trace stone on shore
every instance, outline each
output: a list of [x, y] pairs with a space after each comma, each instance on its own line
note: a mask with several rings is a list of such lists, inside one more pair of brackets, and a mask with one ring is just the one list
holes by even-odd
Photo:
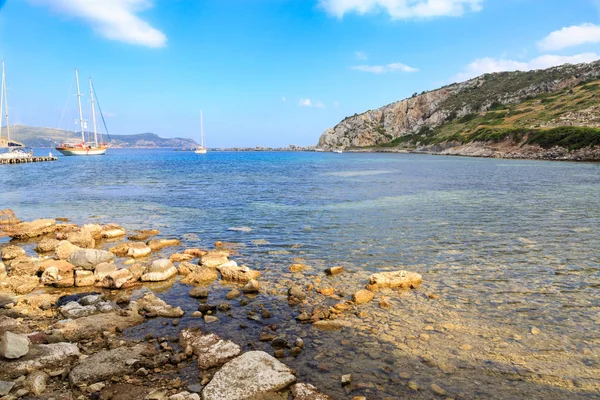
[[317, 390], [315, 386], [307, 383], [295, 383], [291, 388], [291, 393], [294, 400], [334, 400], [329, 396], [321, 393]]
[[186, 261], [181, 261], [183, 262], [180, 262], [177, 268], [180, 275], [185, 276], [195, 272], [198, 270], [198, 265], [196, 265]]
[[146, 312], [148, 316], [152, 316], [172, 318], [179, 318], [184, 315], [184, 311], [179, 307], [174, 307], [168, 304], [164, 301], [156, 296], [152, 293], [146, 293], [143, 297], [136, 301], [139, 307]]
[[9, 267], [8, 276], [33, 276], [38, 274], [40, 264], [38, 259], [31, 258], [25, 257], [21, 257], [10, 261]]
[[5, 358], [10, 359], [15, 359], [20, 358], [26, 355], [29, 351], [29, 339], [25, 336], [15, 334], [7, 330], [1, 337], [0, 348], [0, 355]]
[[98, 286], [106, 288], [115, 289], [119, 289], [125, 285], [129, 281], [133, 278], [132, 273], [127, 269], [119, 269], [121, 270], [116, 270], [105, 275], [102, 280], [98, 284]]
[[242, 291], [243, 293], [248, 294], [254, 294], [259, 292], [260, 290], [260, 286], [259, 282], [253, 279], [251, 279], [243, 286]]
[[43, 369], [50, 369], [56, 367], [62, 368], [67, 367], [73, 362], [78, 359], [80, 354], [77, 344], [61, 342], [60, 343], [48, 344], [31, 345], [27, 355], [17, 360], [9, 361], [0, 360], [0, 369], [4, 375], [12, 378], [16, 378], [24, 374]]
[[207, 288], [203, 287], [195, 287], [189, 292], [190, 297], [195, 298], [200, 298], [205, 299], [203, 298], [208, 298], [209, 293]]
[[9, 393], [15, 385], [15, 382], [5, 381], [0, 381], [0, 396], [5, 396], [9, 394]]
[[78, 287], [82, 287], [91, 286], [95, 285], [96, 281], [96, 276], [95, 278], [94, 272], [85, 270], [79, 270], [75, 271], [75, 286]]
[[320, 330], [327, 331], [331, 331], [340, 330], [345, 327], [350, 327], [352, 323], [338, 319], [333, 320], [320, 320], [313, 322], [312, 326]]
[[15, 225], [21, 222], [21, 221], [17, 219], [13, 210], [9, 209], [2, 209], [4, 210], [0, 210], [0, 229], [3, 229], [10, 226]]
[[128, 258], [129, 257], [136, 258], [140, 258], [145, 257], [151, 254], [152, 251], [151, 248], [144, 243], [142, 242], [133, 242], [128, 245], [130, 246], [129, 247], [127, 253]]
[[19, 257], [23, 257], [27, 255], [26, 254], [25, 250], [18, 246], [10, 245], [1, 249], [1, 257], [3, 261], [6, 261], [15, 259]]
[[69, 262], [77, 267], [82, 268], [88, 270], [94, 270], [97, 265], [106, 262], [110, 262], [114, 259], [114, 255], [108, 251], [92, 249], [82, 249], [73, 253], [68, 259]]
[[152, 239], [147, 242], [147, 245], [152, 249], [150, 250], [155, 251], [163, 249], [164, 247], [177, 246], [181, 243], [178, 239]]
[[374, 293], [368, 290], [364, 289], [362, 289], [353, 294], [352, 299], [354, 303], [358, 305], [367, 303], [373, 300], [374, 298]]
[[223, 280], [225, 281], [240, 282], [245, 283], [252, 279], [257, 279], [260, 275], [259, 271], [252, 270], [245, 266], [238, 266], [233, 262], [216, 267], [221, 274]]
[[151, 265], [147, 269], [145, 273], [141, 277], [141, 281], [163, 281], [169, 279], [177, 274], [177, 270], [171, 261], [167, 259], [154, 260]]
[[147, 240], [152, 236], [158, 235], [161, 231], [154, 229], [150, 229], [152, 230], [137, 230], [132, 234], [128, 236], [128, 239], [132, 241], [143, 241]]
[[112, 247], [108, 249], [108, 251], [116, 255], [116, 256], [123, 257], [127, 255], [131, 242], [121, 242], [123, 243], [118, 243], [117, 245]]
[[226, 253], [219, 251], [212, 251], [200, 257], [199, 265], [211, 268], [216, 268], [220, 266], [224, 265], [230, 261]]
[[190, 260], [194, 258], [194, 256], [193, 255], [178, 253], [173, 253], [169, 258], [170, 261], [174, 263], [177, 262], [189, 261]]
[[102, 226], [98, 224], [90, 224], [92, 223], [83, 225], [81, 229], [87, 231], [91, 234], [94, 239], [101, 239], [102, 237]]
[[81, 248], [65, 240], [61, 241], [60, 241], [54, 250], [57, 258], [61, 260], [67, 260], [74, 253], [79, 250], [81, 250]]
[[44, 235], [49, 233], [53, 233], [56, 228], [56, 221], [52, 219], [39, 219], [29, 222], [25, 222], [12, 226], [8, 229], [6, 229], [7, 235], [13, 238], [22, 240], [28, 239]]
[[82, 248], [95, 248], [95, 241], [91, 233], [87, 230], [80, 229], [82, 230], [67, 233], [64, 239], [71, 243]]
[[117, 329], [124, 329], [144, 322], [144, 317], [139, 314], [134, 303], [132, 303], [133, 309], [128, 311], [120, 310], [103, 313], [99, 313], [74, 319], [70, 319], [58, 322], [55, 326], [61, 332], [65, 339], [74, 341], [92, 337], [97, 334], [106, 331], [113, 332]]
[[181, 283], [186, 284], [190, 284], [194, 285], [201, 284], [206, 284], [214, 281], [218, 279], [218, 272], [214, 269], [202, 266], [198, 266], [200, 267], [196, 267], [195, 271], [185, 276], [181, 281]]
[[[121, 347], [110, 350], [104, 350], [92, 355], [73, 368], [69, 374], [69, 381], [74, 385], [79, 385], [83, 383], [93, 383], [103, 381], [109, 379], [114, 376], [121, 376], [134, 373], [140, 364], [148, 364], [150, 360], [148, 358], [157, 354], [157, 351], [152, 344], [139, 344], [132, 347]], [[136, 360], [136, 362], [131, 361]]]
[[286, 388], [297, 380], [289, 368], [267, 353], [260, 351], [250, 351], [230, 361], [217, 371], [210, 382], [202, 392], [203, 400], [242, 400], [287, 399], [287, 394], [283, 395], [278, 392]]
[[342, 266], [333, 266], [335, 267], [331, 267], [325, 270], [326, 274], [333, 276], [340, 274], [344, 271], [344, 267]]
[[116, 271], [116, 266], [115, 264], [111, 262], [111, 263], [106, 262], [104, 263], [97, 264], [94, 270], [94, 275], [97, 281], [102, 281], [104, 277], [111, 273]]
[[416, 273], [402, 270], [398, 271], [378, 273], [370, 276], [369, 281], [369, 285], [377, 285], [378, 288], [389, 288], [414, 289], [420, 287], [422, 280], [422, 276]]
[[310, 267], [304, 264], [298, 263], [294, 264], [292, 264], [289, 268], [290, 272], [297, 273], [297, 272], [301, 272], [307, 269], [310, 269]]
[[0, 262], [0, 281], [4, 280], [7, 277], [7, 273], [5, 264], [1, 261]]
[[13, 277], [8, 277], [5, 281], [9, 289], [16, 294], [21, 295], [29, 293], [34, 290], [39, 286], [39, 278], [36, 276], [11, 276]]
[[35, 371], [26, 378], [24, 386], [28, 389], [30, 393], [36, 396], [40, 396], [45, 390], [47, 381], [49, 379], [49, 375], [43, 371]]
[[209, 253], [205, 250], [204, 250], [197, 248], [189, 248], [184, 250], [184, 254], [192, 255], [192, 256], [197, 257], [199, 258]]
[[45, 268], [44, 272], [42, 274], [41, 278], [41, 282], [43, 285], [61, 287], [73, 287], [75, 283], [74, 278], [74, 272], [72, 267], [70, 270], [61, 271], [57, 266], [53, 265]]
[[231, 300], [241, 296], [241, 292], [240, 291], [236, 289], [233, 289], [226, 294], [226, 299]]
[[103, 225], [100, 234], [101, 237], [107, 239], [112, 239], [121, 237], [126, 235], [126, 232], [124, 228], [117, 224], [108, 224], [104, 226]]
[[204, 370], [221, 365], [240, 354], [241, 350], [240, 346], [230, 341], [223, 340], [215, 334], [205, 334], [199, 329], [183, 329], [179, 335], [179, 344], [184, 350], [186, 354], [194, 354], [197, 358], [198, 368]]
[[43, 238], [37, 245], [34, 250], [38, 253], [45, 253], [54, 252], [57, 246], [59, 245], [60, 241], [56, 239], [50, 238]]

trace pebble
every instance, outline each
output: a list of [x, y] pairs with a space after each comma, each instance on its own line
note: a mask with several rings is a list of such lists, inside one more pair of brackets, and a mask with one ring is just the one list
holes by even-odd
[[413, 381], [409, 381], [407, 385], [410, 390], [416, 391], [420, 390], [420, 386], [415, 382]]
[[532, 327], [531, 330], [531, 334], [536, 335], [537, 335], [541, 332], [540, 331], [537, 327]]
[[468, 344], [464, 344], [459, 347], [459, 348], [464, 351], [469, 351], [473, 349], [472, 345]]
[[226, 299], [231, 300], [236, 298], [240, 296], [241, 296], [241, 292], [239, 290], [235, 289], [232, 290], [226, 294]]
[[101, 391], [101, 390], [107, 385], [101, 382], [97, 382], [99, 383], [95, 383], [87, 387], [87, 391], [90, 393], [93, 393]]
[[438, 385], [437, 384], [433, 384], [429, 387], [431, 387], [432, 391], [438, 395], [442, 396], [446, 395], [446, 391]]
[[219, 321], [219, 318], [215, 316], [209, 315], [205, 315], [204, 318], [205, 323], [210, 323]]
[[341, 376], [341, 382], [342, 386], [345, 386], [351, 384], [352, 380], [352, 375], [350, 374], [346, 374]]
[[277, 358], [283, 358], [285, 357], [285, 353], [284, 349], [278, 349], [274, 352], [274, 356]]

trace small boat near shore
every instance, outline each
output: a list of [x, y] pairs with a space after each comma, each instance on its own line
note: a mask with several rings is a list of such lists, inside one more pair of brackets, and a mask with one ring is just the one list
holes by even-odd
[[193, 151], [197, 154], [205, 154], [207, 153], [207, 149], [205, 145], [205, 142], [203, 128], [203, 114], [201, 109], [200, 114], [200, 133], [201, 131], [200, 140], [200, 146], [199, 146]]
[[339, 149], [335, 149], [331, 151], [334, 153], [340, 154], [343, 153], [343, 150]]
[[[98, 143], [98, 136], [95, 109], [96, 100], [93, 87], [92, 78], [89, 79], [90, 89], [91, 109], [91, 113], [93, 125], [93, 141], [86, 142], [85, 137], [85, 130], [87, 125], [83, 118], [81, 102], [81, 97], [78, 74], [78, 70], [75, 70], [77, 91], [79, 118], [79, 122], [81, 133], [81, 142], [71, 141], [63, 143], [55, 149], [66, 156], [79, 156], [104, 155], [108, 149], [108, 145], [105, 143]], [[102, 121], [105, 121], [100, 109]]]

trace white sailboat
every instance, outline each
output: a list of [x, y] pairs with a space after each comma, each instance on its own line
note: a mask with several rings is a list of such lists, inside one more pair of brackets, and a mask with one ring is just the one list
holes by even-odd
[[203, 128], [203, 115], [201, 110], [200, 113], [200, 119], [201, 135], [201, 139], [200, 146], [199, 146], [195, 149], [195, 153], [198, 154], [205, 154], [207, 153], [207, 149], [205, 145], [205, 142]]
[[[9, 112], [7, 96], [6, 72], [4, 59], [2, 59], [1, 68], [1, 78], [0, 101], [0, 148], [8, 148], [8, 152], [0, 154], [0, 159], [31, 158], [32, 156], [32, 152], [25, 152], [18, 143], [11, 142], [9, 119]], [[2, 141], [2, 118], [5, 117], [6, 129], [6, 141]]]
[[77, 70], [75, 69], [77, 93], [79, 116], [79, 122], [81, 133], [81, 142], [66, 142], [55, 148], [65, 156], [77, 156], [100, 155], [104, 155], [108, 148], [107, 143], [98, 143], [98, 136], [95, 111], [95, 97], [91, 78], [89, 79], [90, 87], [91, 110], [94, 132], [93, 142], [87, 142], [86, 144], [84, 129], [87, 128], [86, 121], [84, 123], [81, 102], [81, 97], [78, 74]]

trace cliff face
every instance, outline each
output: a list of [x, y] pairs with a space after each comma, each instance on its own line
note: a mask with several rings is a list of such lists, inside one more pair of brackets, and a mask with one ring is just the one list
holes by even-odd
[[[596, 79], [600, 78], [600, 61], [588, 64], [566, 65], [549, 69], [525, 72], [507, 72], [483, 75], [465, 82], [454, 84], [390, 104], [380, 108], [346, 118], [334, 127], [326, 130], [319, 139], [318, 147], [325, 149], [374, 146], [391, 142], [404, 136], [416, 134], [426, 128], [436, 129], [463, 117], [479, 113], [483, 113], [493, 108], [518, 104], [537, 96], [559, 92]], [[552, 122], [551, 126], [579, 126], [577, 115], [589, 116], [590, 112], [575, 110], [564, 119], [565, 125], [559, 119]]]

